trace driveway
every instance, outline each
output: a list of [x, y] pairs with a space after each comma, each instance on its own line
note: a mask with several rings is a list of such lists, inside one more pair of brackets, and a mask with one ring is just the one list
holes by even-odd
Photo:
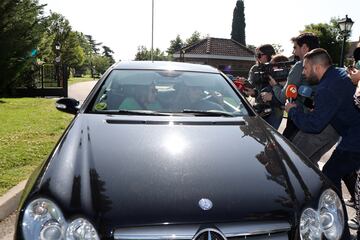
[[81, 82], [70, 85], [68, 89], [68, 97], [73, 98], [74, 98], [79, 101], [82, 102], [84, 101], [89, 93], [97, 82], [98, 81], [87, 81], [85, 82]]

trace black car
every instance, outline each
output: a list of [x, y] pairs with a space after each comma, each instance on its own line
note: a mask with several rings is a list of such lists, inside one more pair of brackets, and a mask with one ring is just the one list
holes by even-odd
[[334, 187], [310, 161], [252, 110], [248, 103], [224, 74], [211, 66], [169, 62], [122, 62], [111, 67], [102, 77], [81, 106], [75, 99], [66, 98], [58, 100], [56, 107], [62, 111], [76, 115], [49, 157], [30, 178], [20, 204], [15, 239], [108, 239], [131, 240], [187, 240], [296, 239], [340, 239], [344, 229], [344, 205]]

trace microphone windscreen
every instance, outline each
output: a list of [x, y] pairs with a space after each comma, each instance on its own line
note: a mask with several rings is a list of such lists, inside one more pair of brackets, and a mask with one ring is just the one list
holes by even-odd
[[298, 94], [304, 97], [308, 97], [307, 98], [311, 97], [312, 93], [312, 88], [310, 86], [302, 85], [301, 85], [298, 90]]
[[286, 89], [286, 97], [288, 98], [295, 99], [297, 96], [297, 89], [296, 85], [292, 84], [289, 84]]

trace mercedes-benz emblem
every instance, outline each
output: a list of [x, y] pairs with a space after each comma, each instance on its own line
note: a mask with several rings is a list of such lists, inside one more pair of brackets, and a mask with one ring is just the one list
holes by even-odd
[[208, 229], [204, 229], [199, 232], [194, 236], [193, 240], [227, 240], [227, 238], [219, 231], [215, 229], [209, 228]]
[[212, 201], [206, 198], [201, 198], [203, 199], [200, 199], [198, 203], [201, 209], [206, 210], [204, 211], [209, 210], [213, 207], [213, 205]]

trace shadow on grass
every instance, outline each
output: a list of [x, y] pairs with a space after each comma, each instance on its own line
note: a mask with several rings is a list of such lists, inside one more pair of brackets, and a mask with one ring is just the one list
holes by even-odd
[[5, 101], [1, 100], [0, 99], [0, 104], [7, 103]]

